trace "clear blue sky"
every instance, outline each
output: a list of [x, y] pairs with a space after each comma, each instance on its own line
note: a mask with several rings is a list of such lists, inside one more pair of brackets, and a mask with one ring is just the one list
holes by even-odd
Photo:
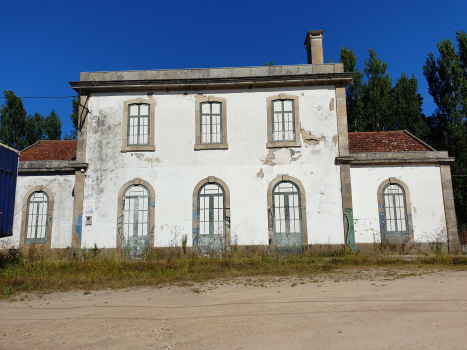
[[[436, 43], [445, 38], [455, 39], [455, 31], [467, 30], [467, 1], [288, 1], [132, 1], [0, 0], [0, 90], [10, 89], [20, 96], [66, 96], [75, 94], [67, 82], [79, 80], [80, 71], [101, 71], [256, 66], [273, 60], [275, 65], [283, 65], [307, 63], [304, 42], [306, 30], [324, 29], [324, 59], [332, 58], [337, 63], [341, 47], [353, 48], [358, 58], [358, 66], [362, 69], [370, 47], [388, 64], [388, 69], [394, 84], [402, 70], [410, 76], [413, 72], [418, 79], [420, 92], [424, 98], [424, 113], [429, 116], [435, 108], [422, 73], [422, 67], [429, 52], [437, 52]], [[63, 121], [62, 138], [70, 129], [71, 99], [23, 99], [26, 109], [31, 115], [36, 111], [46, 116], [54, 108]]]

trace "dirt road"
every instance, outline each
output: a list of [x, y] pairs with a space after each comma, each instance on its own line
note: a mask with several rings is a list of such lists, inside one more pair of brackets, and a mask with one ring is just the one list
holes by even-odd
[[441, 271], [420, 273], [420, 271], [397, 272], [385, 270], [373, 270], [364, 272], [358, 271], [327, 274], [309, 278], [262, 278], [216, 281], [201, 285], [164, 287], [159, 289], [142, 288], [94, 291], [85, 295], [83, 291], [23, 296], [24, 300], [0, 302], [0, 349], [268, 349], [467, 349], [467, 271]]

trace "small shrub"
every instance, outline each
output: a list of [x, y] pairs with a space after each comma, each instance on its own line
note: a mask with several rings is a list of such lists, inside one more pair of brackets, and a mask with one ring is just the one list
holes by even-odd
[[19, 265], [23, 263], [24, 262], [24, 258], [23, 254], [20, 249], [14, 248], [10, 248], [6, 250], [0, 250], [0, 268], [3, 268], [9, 265]]

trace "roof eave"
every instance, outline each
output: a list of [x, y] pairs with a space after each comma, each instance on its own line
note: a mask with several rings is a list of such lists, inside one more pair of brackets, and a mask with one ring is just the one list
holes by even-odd
[[82, 169], [87, 170], [88, 166], [88, 163], [80, 163], [73, 160], [40, 160], [38, 161], [20, 161], [18, 168], [18, 174], [23, 175], [51, 173], [67, 173], [74, 174], [74, 172]]
[[324, 73], [322, 74], [302, 74], [247, 77], [180, 79], [161, 79], [139, 80], [117, 80], [95, 81], [78, 81], [70, 82], [71, 87], [77, 92], [81, 94], [87, 94], [93, 92], [111, 92], [134, 91], [195, 91], [203, 89], [245, 89], [264, 88], [306, 86], [319, 86], [330, 85], [344, 87], [352, 81], [353, 73]]
[[439, 165], [444, 164], [449, 165], [455, 161], [455, 157], [449, 157], [447, 151], [409, 151], [405, 152], [371, 152], [351, 153], [347, 156], [341, 157], [336, 157], [335, 162], [338, 164], [350, 164], [351, 166], [362, 165], [404, 165], [427, 164]]

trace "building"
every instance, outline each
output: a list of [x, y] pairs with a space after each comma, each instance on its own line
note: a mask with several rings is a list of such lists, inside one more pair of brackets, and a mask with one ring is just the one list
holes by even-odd
[[155, 247], [167, 247], [186, 234], [188, 247], [204, 251], [211, 249], [219, 250], [232, 241], [240, 245], [256, 245], [269, 250], [296, 251], [347, 247], [365, 251], [382, 242], [411, 248], [434, 239], [447, 240], [451, 252], [459, 251], [449, 164], [454, 160], [445, 152], [436, 151], [405, 131], [348, 134], [347, 124], [345, 86], [352, 80], [352, 73], [345, 73], [342, 64], [323, 64], [322, 41], [324, 31], [308, 31], [305, 42], [308, 56], [308, 65], [80, 73], [80, 80], [69, 83], [80, 96], [78, 143], [67, 141], [43, 141], [22, 152], [19, 172], [17, 210], [23, 213], [15, 217], [15, 237], [17, 245], [42, 244], [54, 249], [72, 247], [117, 249], [135, 257]]

